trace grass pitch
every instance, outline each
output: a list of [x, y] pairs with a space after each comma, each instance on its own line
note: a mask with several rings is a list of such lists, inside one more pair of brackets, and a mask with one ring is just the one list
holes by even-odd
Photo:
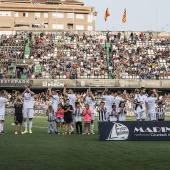
[[[57, 135], [53, 134], [51, 135], [47, 134], [47, 118], [35, 117], [33, 124], [33, 134], [18, 135], [14, 135], [13, 117], [6, 117], [5, 126], [5, 130], [9, 133], [6, 135], [0, 135], [0, 170], [16, 170], [14, 169], [32, 170], [36, 169], [37, 170], [76, 170], [117, 170], [129, 170], [155, 170], [159, 169], [164, 170], [170, 170], [170, 141], [115, 141], [99, 142], [97, 132], [97, 123], [95, 129], [95, 135], [84, 135], [84, 136], [75, 134], [71, 135]], [[130, 120], [134, 118], [129, 118]]]

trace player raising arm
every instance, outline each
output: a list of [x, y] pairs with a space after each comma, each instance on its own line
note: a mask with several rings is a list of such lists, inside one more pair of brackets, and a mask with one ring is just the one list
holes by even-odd
[[112, 110], [112, 106], [115, 101], [115, 99], [111, 94], [112, 92], [107, 89], [109, 88], [105, 88], [105, 89], [102, 94], [102, 98], [103, 98], [105, 102], [105, 106], [107, 110], [106, 117], [107, 120], [109, 120], [109, 116]]
[[146, 112], [148, 115], [148, 120], [151, 121], [156, 121], [156, 112], [155, 103], [158, 99], [158, 94], [156, 90], [157, 89], [152, 89], [154, 90], [150, 90], [148, 94], [150, 96], [148, 97], [146, 102], [147, 102]]
[[55, 133], [59, 132], [58, 131], [58, 124], [56, 120], [57, 118], [56, 119], [56, 114], [58, 107], [58, 105], [60, 101], [57, 91], [53, 90], [52, 91], [52, 87], [48, 87], [48, 91], [47, 92], [50, 97], [52, 97], [52, 107], [54, 111], [55, 114], [53, 115], [55, 116], [54, 119], [56, 123], [56, 129]]
[[23, 101], [24, 105], [23, 103], [23, 113], [24, 125], [25, 129], [24, 134], [27, 133], [28, 133], [27, 126], [27, 117], [29, 120], [29, 133], [32, 134], [32, 121], [34, 117], [33, 103], [34, 101], [34, 92], [31, 91], [29, 87], [26, 87], [24, 92], [22, 93]]
[[[63, 93], [66, 98], [69, 98], [70, 102], [70, 105], [72, 105], [74, 111], [75, 109], [75, 103], [77, 100], [75, 93], [73, 89], [69, 89], [67, 94], [66, 89], [68, 86], [66, 83], [64, 86]], [[74, 132], [74, 123], [75, 122], [71, 122], [71, 131]], [[74, 116], [72, 112], [72, 120], [74, 121]]]

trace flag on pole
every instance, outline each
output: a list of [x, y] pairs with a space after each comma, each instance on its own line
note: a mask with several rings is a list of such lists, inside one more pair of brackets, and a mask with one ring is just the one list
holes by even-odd
[[107, 17], [111, 15], [110, 14], [108, 8], [107, 8], [104, 15], [104, 20], [107, 21]]
[[95, 10], [93, 13], [94, 16], [97, 16], [97, 12]]
[[126, 10], [125, 8], [122, 19], [122, 23], [126, 23]]

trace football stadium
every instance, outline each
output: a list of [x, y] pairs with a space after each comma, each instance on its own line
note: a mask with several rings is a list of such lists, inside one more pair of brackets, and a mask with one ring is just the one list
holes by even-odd
[[168, 0], [163, 1], [157, 0], [139, 0], [140, 2], [133, 0], [113, 0], [97, 0], [92, 1], [86, 0], [0, 0], [0, 154], [0, 170], [12, 170], [19, 169], [32, 170], [36, 169], [41, 170], [52, 169], [63, 170], [98, 170], [125, 169], [154, 170], [158, 169], [169, 170], [170, 144], [170, 42], [170, 33], [167, 9], [170, 4]]

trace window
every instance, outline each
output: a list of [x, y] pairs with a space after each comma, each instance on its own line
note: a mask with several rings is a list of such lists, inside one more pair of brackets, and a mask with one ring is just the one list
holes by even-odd
[[24, 12], [23, 15], [23, 17], [28, 17], [28, 13]]
[[62, 24], [52, 24], [52, 29], [63, 29], [64, 27], [64, 25]]
[[5, 11], [0, 11], [0, 16], [11, 16], [11, 12]]
[[74, 18], [74, 13], [67, 13], [67, 18]]
[[73, 29], [73, 24], [72, 23], [68, 23], [67, 25], [67, 29]]
[[82, 25], [76, 25], [76, 30], [84, 30], [84, 26]]
[[64, 13], [52, 13], [52, 18], [64, 18]]
[[87, 30], [92, 31], [93, 30], [93, 26], [88, 26]]
[[19, 12], [15, 12], [14, 16], [17, 17], [19, 17]]
[[48, 13], [46, 11], [44, 14], [44, 18], [48, 18]]
[[40, 13], [35, 12], [35, 17], [38, 18], [40, 17]]
[[76, 19], [84, 19], [84, 15], [82, 14], [76, 14]]
[[87, 21], [90, 22], [92, 22], [93, 18], [93, 16], [92, 15], [88, 15]]
[[48, 28], [48, 23], [44, 23], [44, 28]]

